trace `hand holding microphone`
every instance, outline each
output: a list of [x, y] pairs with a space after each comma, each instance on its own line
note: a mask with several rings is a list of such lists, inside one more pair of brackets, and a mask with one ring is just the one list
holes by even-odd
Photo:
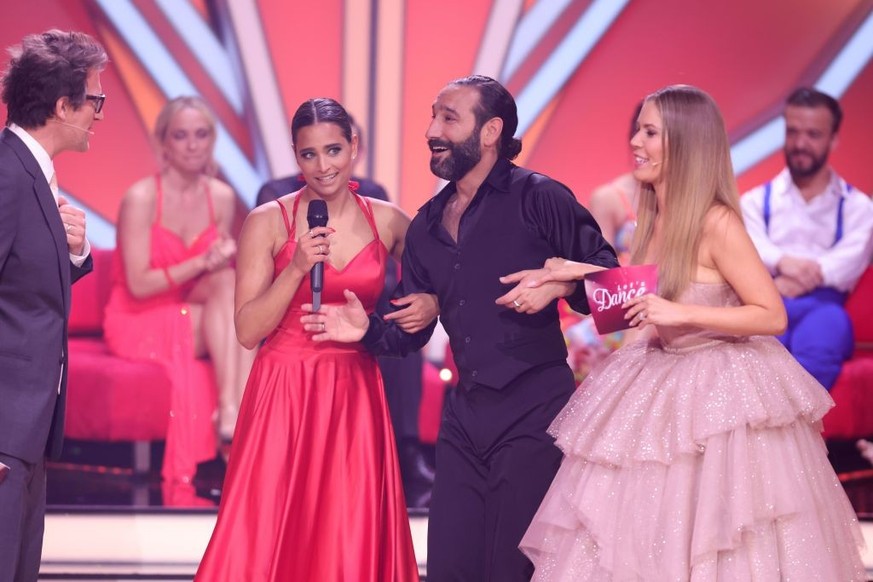
[[325, 257], [313, 265], [310, 272], [310, 283], [313, 297], [312, 304], [312, 311], [318, 311], [321, 305], [321, 294], [323, 289], [324, 267], [324, 262], [329, 248], [329, 244], [325, 237], [324, 233], [317, 234], [313, 233], [313, 230], [326, 227], [328, 220], [328, 212], [325, 200], [316, 199], [309, 202], [307, 210], [307, 220], [310, 231], [308, 235], [311, 239], [316, 239], [319, 241], [314, 243], [316, 253]]

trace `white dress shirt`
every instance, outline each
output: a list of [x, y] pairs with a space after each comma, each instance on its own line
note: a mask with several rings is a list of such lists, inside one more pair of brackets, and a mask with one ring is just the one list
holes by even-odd
[[[47, 184], [51, 184], [52, 177], [55, 173], [53, 162], [47, 151], [43, 148], [41, 144], [24, 129], [13, 123], [8, 126], [9, 130], [16, 134], [24, 143], [36, 160], [44, 175]], [[80, 267], [85, 261], [90, 253], [91, 248], [89, 241], [85, 237], [84, 247], [81, 256], [70, 253], [69, 257], [71, 261], [76, 267]], [[53, 188], [52, 191], [56, 205], [58, 200], [58, 194]]]
[[[786, 168], [771, 181], [769, 228], [765, 223], [763, 210], [765, 185], [756, 187], [741, 197], [741, 205], [746, 227], [764, 263], [773, 275], [777, 274], [776, 266], [784, 255], [816, 260], [820, 265], [823, 277], [823, 286], [849, 292], [871, 262], [873, 255], [873, 202], [868, 195], [850, 187], [832, 170], [830, 180], [825, 190], [806, 202], [791, 177], [790, 171]], [[842, 219], [842, 238], [835, 244], [840, 202], [843, 198]]]

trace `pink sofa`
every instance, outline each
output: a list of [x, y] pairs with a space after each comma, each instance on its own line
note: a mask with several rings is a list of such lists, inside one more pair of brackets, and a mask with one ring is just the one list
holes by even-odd
[[[110, 442], [134, 442], [134, 468], [139, 472], [148, 472], [150, 465], [149, 442], [165, 439], [170, 408], [170, 381], [161, 365], [146, 361], [131, 361], [111, 354], [103, 339], [103, 314], [111, 288], [113, 250], [92, 249], [94, 271], [73, 285], [69, 335], [69, 376], [65, 435], [73, 439]], [[423, 370], [425, 390], [420, 413], [420, 424], [423, 442], [436, 442], [445, 384], [439, 377], [436, 366], [428, 363]], [[208, 360], [201, 365], [209, 369]]]
[[149, 469], [149, 441], [163, 440], [166, 435], [170, 408], [170, 381], [162, 366], [154, 362], [125, 360], [111, 354], [103, 340], [103, 313], [110, 293], [113, 250], [92, 249], [94, 271], [74, 284], [72, 292], [72, 305], [69, 328], [69, 361], [67, 407], [65, 434], [68, 438], [98, 441], [134, 441], [134, 469], [146, 473]]
[[845, 363], [836, 383], [830, 393], [837, 405], [824, 418], [824, 437], [831, 439], [854, 439], [873, 435], [873, 265], [866, 271], [848, 299], [846, 307], [853, 323], [855, 339], [855, 352], [853, 357]]

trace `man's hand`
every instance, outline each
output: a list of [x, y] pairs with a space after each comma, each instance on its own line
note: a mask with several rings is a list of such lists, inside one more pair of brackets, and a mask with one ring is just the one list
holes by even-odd
[[[302, 316], [300, 320], [304, 325], [305, 330], [313, 333], [312, 339], [317, 342], [326, 341], [335, 341], [345, 343], [352, 343], [361, 340], [369, 327], [369, 319], [361, 303], [353, 292], [349, 290], [343, 290], [347, 303], [344, 305], [330, 305], [322, 306], [319, 311]], [[304, 304], [301, 308], [305, 311], [312, 311], [312, 304]]]
[[804, 294], [809, 291], [796, 280], [790, 277], [782, 275], [777, 275], [774, 279], [774, 284], [782, 297], [793, 298]]
[[823, 276], [820, 265], [816, 260], [808, 259], [784, 255], [777, 265], [778, 274], [784, 275], [793, 279], [803, 286], [805, 292], [810, 291], [822, 285], [823, 280]]
[[84, 211], [71, 205], [63, 196], [58, 196], [58, 203], [59, 212], [64, 226], [69, 253], [77, 257], [81, 256], [84, 250], [86, 234], [85, 217]]
[[404, 332], [412, 334], [422, 330], [434, 320], [439, 314], [439, 305], [435, 294], [413, 293], [391, 301], [392, 305], [400, 307], [397, 311], [384, 315], [384, 319], [388, 321], [394, 321]]
[[544, 268], [519, 271], [499, 278], [501, 283], [518, 283], [515, 287], [495, 301], [497, 305], [502, 305], [521, 313], [533, 314], [539, 312], [557, 298], [565, 297], [571, 294], [575, 288], [575, 283], [571, 282], [554, 281], [542, 282], [547, 279], [549, 270]]

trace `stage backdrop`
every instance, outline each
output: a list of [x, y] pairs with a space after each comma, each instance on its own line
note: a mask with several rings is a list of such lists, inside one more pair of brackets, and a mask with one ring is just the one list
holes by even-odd
[[509, 87], [518, 100], [524, 149], [518, 161], [568, 184], [584, 204], [595, 187], [630, 169], [627, 133], [632, 109], [643, 96], [669, 83], [690, 83], [709, 91], [721, 106], [734, 146], [734, 162], [742, 191], [767, 179], [781, 168], [782, 127], [780, 116], [785, 96], [798, 85], [815, 85], [840, 98], [847, 114], [833, 163], [850, 182], [866, 192], [873, 192], [873, 164], [869, 138], [873, 133], [873, 0], [736, 0], [732, 2], [698, 2], [685, 0], [345, 0], [5, 0], [0, 25], [0, 45], [15, 45], [24, 35], [52, 28], [84, 30], [102, 40], [112, 60], [102, 77], [107, 100], [104, 120], [96, 126], [89, 155], [62, 155], [57, 163], [62, 189], [88, 211], [92, 241], [101, 246], [114, 246], [114, 221], [121, 196], [131, 183], [158, 168], [149, 137], [155, 115], [166, 99], [182, 94], [200, 93], [213, 105], [220, 122], [217, 156], [223, 174], [249, 206], [263, 180], [295, 171], [288, 126], [293, 110], [308, 97], [328, 96], [340, 99], [364, 126], [367, 155], [359, 171], [383, 182], [394, 199], [412, 214], [439, 186], [430, 172], [424, 136], [434, 96], [448, 80], [476, 72], [493, 76]]

